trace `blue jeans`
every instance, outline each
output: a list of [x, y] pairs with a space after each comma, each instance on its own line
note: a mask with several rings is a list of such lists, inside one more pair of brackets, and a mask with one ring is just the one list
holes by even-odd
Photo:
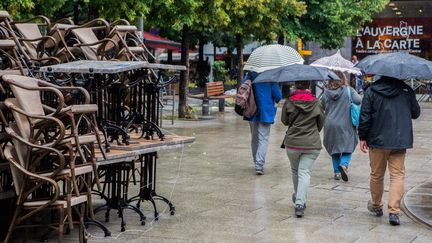
[[352, 156], [352, 153], [343, 153], [339, 154], [335, 154], [331, 155], [333, 163], [334, 173], [340, 173], [338, 166], [341, 165], [347, 167], [349, 166]]

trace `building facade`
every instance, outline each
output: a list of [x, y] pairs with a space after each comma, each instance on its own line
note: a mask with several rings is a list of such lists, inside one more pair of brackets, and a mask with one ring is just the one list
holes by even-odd
[[[344, 46], [340, 48], [342, 56], [351, 61], [352, 55], [356, 55], [360, 60], [368, 55], [380, 53], [400, 51], [407, 51], [413, 54], [427, 59], [432, 60], [432, 0], [405, 0], [403, 1], [390, 1], [383, 11], [373, 16], [372, 21], [367, 23], [358, 31], [357, 35], [351, 38], [346, 38]], [[321, 48], [318, 43], [310, 42], [304, 47], [313, 51], [313, 55], [305, 59], [310, 63], [322, 57], [334, 54], [338, 50], [326, 50]]]
[[406, 51], [412, 54], [428, 59], [432, 59], [432, 1], [428, 0], [418, 1], [406, 1], [391, 1], [382, 12], [373, 16], [373, 20], [365, 25], [358, 31], [357, 36], [352, 38], [352, 54], [357, 56], [361, 59], [368, 55], [382, 53], [400, 51]]

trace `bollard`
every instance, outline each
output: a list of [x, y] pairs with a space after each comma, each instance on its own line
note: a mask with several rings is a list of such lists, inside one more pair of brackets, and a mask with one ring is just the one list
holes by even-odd
[[219, 112], [224, 112], [225, 104], [225, 99], [219, 99]]
[[207, 99], [203, 99], [202, 106], [202, 114], [203, 116], [207, 116], [211, 115], [209, 113], [209, 100]]

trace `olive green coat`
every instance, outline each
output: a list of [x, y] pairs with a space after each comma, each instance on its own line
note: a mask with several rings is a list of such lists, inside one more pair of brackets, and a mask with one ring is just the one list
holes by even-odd
[[323, 108], [319, 100], [293, 100], [287, 99], [283, 107], [281, 120], [284, 125], [289, 126], [284, 139], [284, 144], [287, 148], [310, 149], [322, 149], [320, 134], [319, 133], [323, 127], [324, 121], [324, 113]]

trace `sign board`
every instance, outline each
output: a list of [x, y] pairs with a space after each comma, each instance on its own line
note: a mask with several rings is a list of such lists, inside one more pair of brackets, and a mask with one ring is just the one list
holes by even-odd
[[432, 18], [383, 18], [381, 19], [375, 19], [370, 23], [366, 24], [363, 28], [358, 31], [357, 36], [353, 37], [352, 42], [353, 55], [357, 55], [360, 59], [368, 55], [380, 53], [402, 51], [408, 51], [412, 54], [420, 56], [428, 59], [432, 58], [431, 48], [432, 44], [431, 36], [432, 34]]
[[303, 48], [303, 44], [302, 39], [298, 39], [298, 49], [297, 47], [298, 52], [302, 57], [305, 56], [310, 56], [312, 55], [312, 51], [310, 50], [304, 50]]

